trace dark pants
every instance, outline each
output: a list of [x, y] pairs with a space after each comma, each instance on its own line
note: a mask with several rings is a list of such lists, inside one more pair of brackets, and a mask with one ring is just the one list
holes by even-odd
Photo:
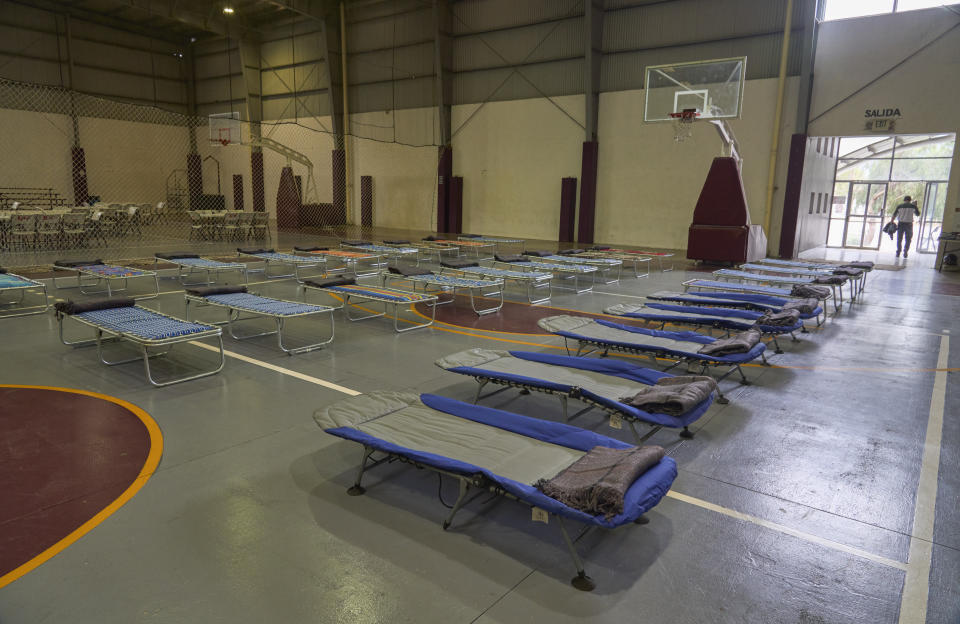
[[[901, 247], [904, 253], [909, 251], [913, 235], [913, 222], [909, 223], [899, 223], [897, 230], [897, 255], [901, 254]], [[906, 237], [906, 241], [905, 246], [902, 246], [904, 237]]]

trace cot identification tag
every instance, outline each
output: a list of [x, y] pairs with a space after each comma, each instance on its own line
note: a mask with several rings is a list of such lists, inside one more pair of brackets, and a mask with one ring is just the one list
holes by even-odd
[[622, 417], [615, 414], [610, 416], [609, 421], [609, 427], [616, 429], [622, 429], [623, 424]]
[[548, 523], [549, 515], [545, 510], [537, 507], [532, 507], [532, 521], [537, 522]]

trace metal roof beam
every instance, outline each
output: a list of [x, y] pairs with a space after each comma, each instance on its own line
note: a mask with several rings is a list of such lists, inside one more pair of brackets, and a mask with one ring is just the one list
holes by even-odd
[[179, 44], [183, 44], [187, 40], [187, 35], [179, 35], [155, 29], [145, 27], [135, 22], [110, 16], [99, 12], [56, 2], [52, 0], [8, 0], [11, 2], [50, 12], [69, 16], [78, 20], [96, 24], [147, 37]]

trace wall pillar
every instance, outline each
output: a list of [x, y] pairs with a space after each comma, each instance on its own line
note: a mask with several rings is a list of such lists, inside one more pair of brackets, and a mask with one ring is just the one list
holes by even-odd
[[252, 196], [253, 210], [257, 212], [264, 212], [266, 208], [265, 205], [265, 195], [263, 161], [263, 155], [262, 151], [251, 151], [251, 174]]
[[598, 141], [585, 141], [583, 145], [582, 158], [580, 202], [577, 241], [583, 243], [594, 243], [594, 237], [598, 156]]

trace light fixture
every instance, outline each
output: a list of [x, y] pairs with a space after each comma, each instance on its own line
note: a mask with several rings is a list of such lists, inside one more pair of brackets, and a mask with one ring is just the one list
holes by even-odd
[[234, 13], [234, 9], [230, 6], [228, 5], [223, 8], [223, 13], [228, 15], [232, 15]]

